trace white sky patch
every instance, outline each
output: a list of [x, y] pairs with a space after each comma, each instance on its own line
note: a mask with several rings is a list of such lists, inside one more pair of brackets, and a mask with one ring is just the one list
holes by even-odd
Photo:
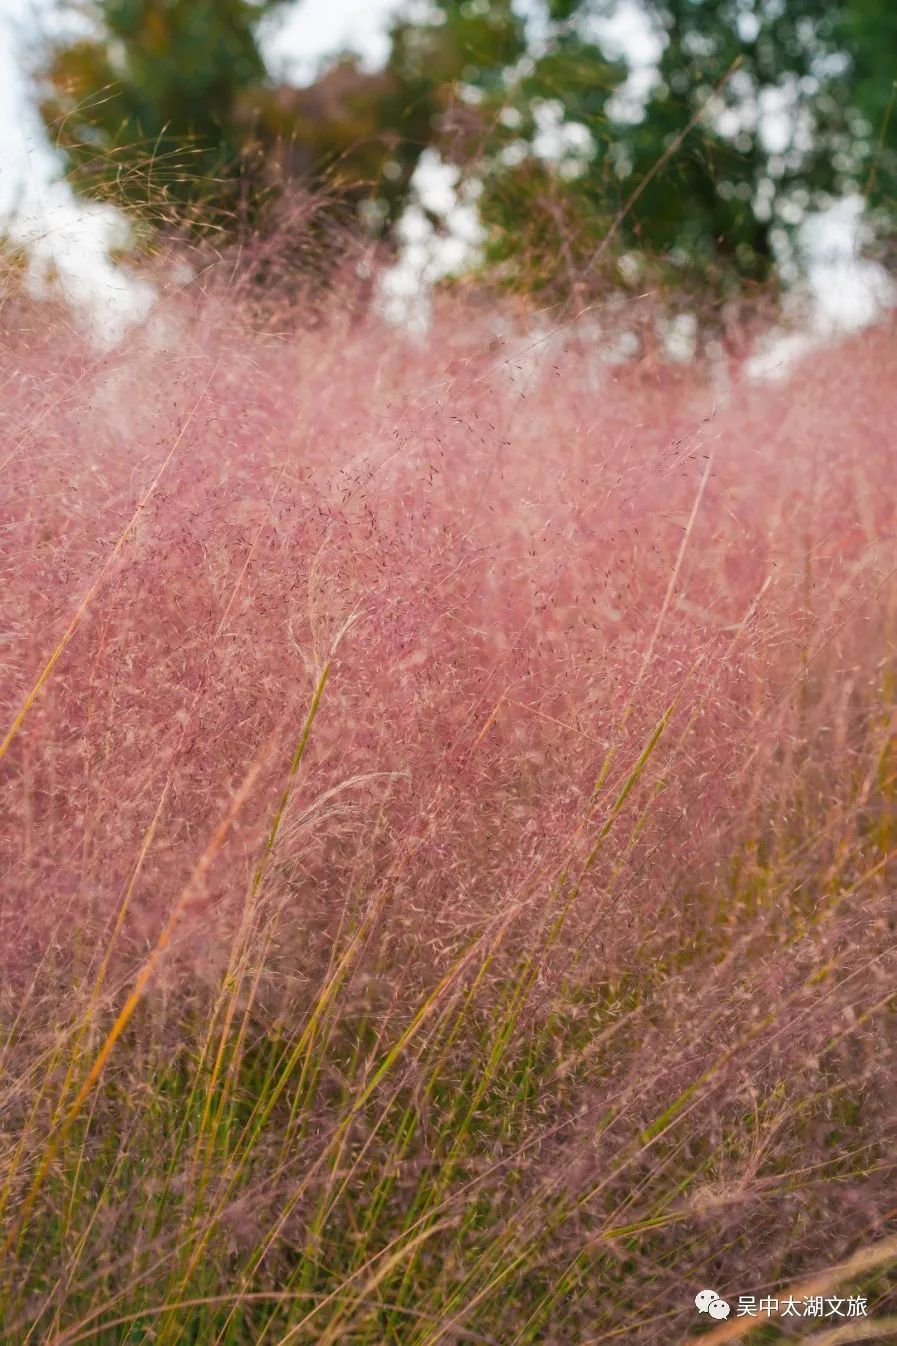
[[864, 222], [864, 202], [859, 195], [845, 198], [827, 210], [809, 215], [801, 230], [803, 245], [809, 260], [810, 280], [818, 311], [827, 323], [839, 330], [857, 330], [872, 321], [881, 308], [892, 306], [897, 298], [897, 288], [882, 266], [861, 257], [863, 244], [868, 241], [868, 228]]
[[346, 51], [358, 56], [364, 69], [371, 71], [382, 68], [389, 54], [388, 28], [400, 10], [407, 12], [422, 11], [422, 5], [409, 5], [398, 0], [301, 0], [272, 17], [262, 27], [261, 46], [266, 62], [276, 78], [299, 84], [312, 83], [324, 60], [335, 52]]
[[556, 99], [539, 99], [532, 102], [536, 130], [532, 143], [533, 154], [545, 161], [574, 170], [581, 167], [594, 156], [594, 140], [588, 127], [581, 123], [566, 120], [563, 103]]
[[667, 320], [661, 319], [659, 325], [667, 356], [676, 363], [687, 363], [693, 356], [697, 345], [698, 325], [695, 316], [690, 313], [680, 313]]
[[628, 68], [627, 78], [609, 101], [607, 107], [608, 115], [616, 120], [629, 123], [641, 121], [647, 99], [658, 81], [657, 66], [664, 50], [664, 39], [651, 20], [645, 7], [636, 0], [620, 0], [611, 14], [590, 16], [583, 25], [585, 36], [599, 44], [608, 59], [624, 61]]
[[784, 155], [795, 138], [801, 139], [798, 148], [807, 148], [806, 141], [807, 128], [798, 124], [797, 108], [799, 91], [796, 78], [792, 77], [783, 85], [765, 87], [759, 93], [759, 134], [764, 148], [769, 155]]
[[445, 162], [435, 149], [426, 149], [422, 155], [412, 180], [409, 202], [398, 223], [397, 230], [402, 247], [399, 260], [381, 278], [379, 299], [381, 311], [388, 320], [420, 332], [428, 327], [432, 289], [440, 281], [463, 272], [477, 263], [485, 236], [476, 203], [480, 188], [478, 182], [462, 181], [461, 169]]
[[78, 199], [63, 178], [63, 161], [53, 148], [35, 104], [25, 57], [42, 20], [53, 19], [50, 4], [33, 5], [24, 12], [17, 0], [0, 0], [0, 226], [12, 245], [21, 248], [27, 260], [25, 279], [27, 291], [36, 298], [61, 297], [94, 342], [101, 346], [117, 343], [128, 329], [148, 313], [154, 301], [153, 289], [110, 261], [110, 252], [127, 244], [129, 229], [123, 216], [111, 207]]
[[785, 377], [800, 359], [842, 333], [857, 331], [873, 322], [887, 309], [897, 306], [897, 284], [880, 265], [860, 256], [868, 232], [863, 219], [864, 203], [858, 195], [841, 200], [826, 211], [809, 215], [800, 230], [800, 242], [807, 261], [807, 281], [785, 297], [786, 316], [790, 308], [798, 330], [770, 335], [746, 365], [749, 377], [764, 378]]

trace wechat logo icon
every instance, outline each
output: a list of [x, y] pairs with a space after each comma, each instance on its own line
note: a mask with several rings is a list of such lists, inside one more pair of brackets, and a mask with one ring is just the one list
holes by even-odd
[[700, 1292], [695, 1296], [695, 1304], [699, 1312], [708, 1313], [711, 1318], [718, 1320], [725, 1320], [730, 1314], [730, 1305], [724, 1300], [720, 1298], [716, 1291], [707, 1289]]

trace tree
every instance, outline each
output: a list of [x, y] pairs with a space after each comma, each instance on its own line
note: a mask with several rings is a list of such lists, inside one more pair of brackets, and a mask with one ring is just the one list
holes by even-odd
[[57, 54], [45, 109], [81, 180], [151, 204], [197, 205], [196, 217], [219, 228], [256, 222], [258, 202], [296, 184], [335, 191], [371, 234], [390, 241], [423, 150], [433, 146], [479, 183], [488, 268], [501, 281], [558, 297], [656, 281], [676, 303], [711, 293], [721, 302], [754, 286], [767, 288], [796, 265], [795, 235], [807, 212], [851, 192], [862, 192], [883, 234], [893, 220], [897, 179], [897, 115], [892, 115], [897, 10], [888, 0], [637, 0], [660, 56], [638, 98], [631, 95], [627, 63], [608, 41], [617, 0], [543, 0], [539, 28], [531, 31], [517, 0], [430, 0], [425, 12], [395, 21], [386, 70], [371, 76], [342, 58], [309, 89], [275, 88], [265, 71], [256, 38], [258, 20], [282, 0], [95, 0], [97, 35]]
[[246, 152], [252, 101], [268, 80], [255, 35], [259, 19], [283, 0], [98, 0], [91, 12], [96, 21], [96, 35], [56, 52], [50, 72], [50, 89], [43, 105], [44, 115], [71, 161], [78, 180], [95, 190], [105, 182], [114, 187], [115, 193], [149, 205], [198, 201], [214, 216], [234, 210], [241, 194], [240, 181], [253, 168]]
[[[794, 233], [808, 211], [871, 184], [881, 220], [892, 219], [897, 168], [897, 116], [888, 120], [897, 47], [897, 11], [885, 0], [738, 0], [644, 0], [643, 13], [663, 48], [652, 85], [636, 109], [622, 97], [625, 68], [605, 54], [607, 24], [616, 6], [609, 0], [549, 0], [537, 55], [486, 80], [472, 71], [482, 135], [480, 157], [468, 168], [483, 180], [481, 208], [489, 230], [488, 256], [510, 281], [559, 291], [602, 286], [620, 258], [633, 282], [660, 276], [672, 296], [712, 292], [721, 299], [773, 280], [794, 260]], [[472, 5], [442, 0], [438, 27]], [[479, 0], [476, 9], [483, 18], [506, 7]]]

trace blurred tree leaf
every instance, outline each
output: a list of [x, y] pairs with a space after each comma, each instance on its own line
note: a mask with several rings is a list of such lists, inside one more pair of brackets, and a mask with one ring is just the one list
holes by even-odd
[[72, 162], [76, 179], [96, 190], [107, 182], [118, 195], [152, 206], [197, 201], [214, 215], [233, 210], [241, 195], [240, 180], [251, 167], [247, 159], [246, 104], [268, 79], [256, 39], [257, 24], [282, 0], [98, 0], [92, 9], [97, 34], [56, 52], [50, 72], [50, 89], [43, 103], [43, 114]]
[[[621, 257], [632, 280], [661, 279], [672, 299], [713, 293], [721, 300], [792, 274], [799, 264], [794, 235], [808, 212], [855, 191], [866, 191], [885, 225], [892, 221], [897, 167], [897, 117], [891, 116], [897, 47], [897, 9], [887, 0], [835, 0], [823, 7], [815, 0], [644, 0], [641, 9], [662, 52], [653, 79], [641, 97], [627, 96], [625, 67], [605, 54], [607, 26], [619, 10], [614, 0], [553, 0], [545, 6], [533, 58], [497, 68], [469, 61], [465, 78], [476, 87], [480, 134], [477, 160], [466, 167], [482, 180], [481, 211], [489, 229], [488, 262], [500, 262], [503, 279], [531, 288], [603, 290]], [[475, 6], [442, 1], [440, 23], [447, 28]], [[475, 7], [480, 18], [506, 16], [507, 6], [480, 1]]]

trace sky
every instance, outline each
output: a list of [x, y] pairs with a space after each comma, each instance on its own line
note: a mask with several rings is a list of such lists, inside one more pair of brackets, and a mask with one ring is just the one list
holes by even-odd
[[[30, 69], [42, 35], [78, 31], [77, 8], [66, 0], [0, 0], [0, 225], [28, 257], [27, 283], [33, 294], [61, 293], [77, 322], [95, 344], [112, 345], [153, 307], [154, 295], [149, 286], [109, 260], [109, 251], [127, 242], [127, 225], [114, 209], [76, 199], [62, 177], [63, 164], [50, 143], [34, 104]], [[823, 217], [809, 220], [803, 241], [810, 262], [804, 331], [758, 355], [757, 373], [771, 373], [834, 332], [861, 327], [897, 299], [894, 286], [881, 270], [858, 257], [862, 226], [858, 202], [844, 201]], [[426, 324], [427, 294], [434, 283], [475, 256], [481, 237], [474, 192], [457, 188], [457, 173], [430, 151], [422, 162], [400, 232], [404, 243], [401, 261], [385, 280], [384, 301], [388, 315], [420, 327]], [[301, 0], [285, 8], [262, 33], [263, 52], [273, 75], [299, 83], [311, 81], [323, 60], [341, 49], [356, 51], [368, 69], [376, 69], [386, 57], [388, 24], [398, 10], [426, 12], [429, 0]], [[618, 0], [611, 20], [603, 22], [599, 35], [609, 53], [628, 60], [631, 74], [618, 97], [625, 117], [649, 88], [660, 48], [637, 0]], [[540, 0], [516, 0], [530, 22], [530, 40], [538, 46]], [[445, 222], [447, 237], [438, 238], [426, 215], [434, 210]], [[546, 122], [545, 144], [563, 144], [564, 137]]]
[[384, 63], [388, 54], [387, 30], [390, 19], [400, 7], [399, 0], [304, 0], [304, 3], [294, 4], [273, 22], [264, 36], [263, 51], [272, 70], [286, 79], [300, 84], [311, 80], [322, 57], [342, 49], [349, 49], [360, 55], [367, 68], [376, 69]]

